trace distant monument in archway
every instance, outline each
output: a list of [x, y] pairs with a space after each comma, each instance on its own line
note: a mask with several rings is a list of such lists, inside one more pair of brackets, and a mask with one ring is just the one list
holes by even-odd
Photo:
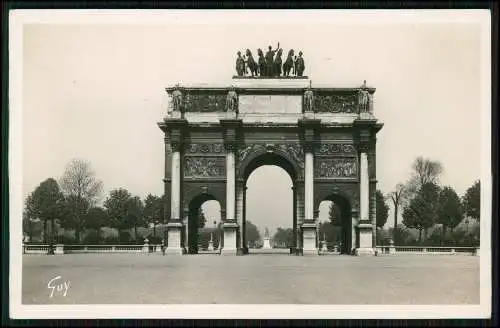
[[270, 239], [269, 232], [268, 228], [266, 226], [265, 228], [263, 242], [263, 249], [271, 249]]

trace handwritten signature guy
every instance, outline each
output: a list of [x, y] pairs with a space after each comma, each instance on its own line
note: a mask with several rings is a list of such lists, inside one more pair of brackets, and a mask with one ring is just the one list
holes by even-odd
[[48, 282], [48, 289], [52, 289], [51, 290], [49, 297], [51, 298], [54, 296], [54, 292], [56, 292], [56, 294], [60, 294], [64, 296], [66, 296], [68, 292], [70, 285], [70, 281], [61, 281], [62, 277], [61, 276], [57, 276], [53, 278]]

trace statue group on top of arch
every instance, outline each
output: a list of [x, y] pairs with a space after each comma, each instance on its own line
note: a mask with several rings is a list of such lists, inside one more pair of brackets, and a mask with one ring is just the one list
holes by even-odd
[[282, 60], [283, 50], [278, 43], [278, 44], [274, 51], [270, 45], [265, 55], [260, 48], [257, 51], [258, 57], [258, 61], [255, 60], [250, 50], [246, 49], [245, 54], [242, 55], [241, 51], [237, 51], [236, 68], [237, 76], [268, 77], [278, 77], [282, 76], [289, 77], [291, 74], [299, 77], [303, 76], [305, 68], [304, 60], [302, 51], [299, 52], [297, 57], [293, 49], [289, 50], [285, 61]]

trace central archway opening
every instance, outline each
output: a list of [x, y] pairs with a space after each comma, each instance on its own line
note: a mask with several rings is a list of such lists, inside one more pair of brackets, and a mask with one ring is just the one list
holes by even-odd
[[204, 194], [196, 197], [189, 203], [189, 213], [186, 237], [187, 250], [188, 254], [197, 254], [205, 252], [215, 252], [220, 249], [221, 245], [222, 226], [221, 215], [221, 209], [220, 204], [212, 195]]
[[296, 174], [292, 164], [284, 158], [273, 153], [266, 153], [254, 159], [247, 165], [244, 176], [244, 180], [246, 188], [243, 213], [243, 246], [249, 254], [270, 252], [275, 253], [289, 253], [291, 248], [295, 247], [296, 231], [296, 210], [294, 205], [296, 198], [293, 188]]

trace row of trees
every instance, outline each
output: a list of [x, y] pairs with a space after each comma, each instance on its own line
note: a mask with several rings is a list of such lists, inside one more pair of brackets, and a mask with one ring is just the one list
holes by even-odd
[[402, 227], [398, 224], [398, 211], [402, 208], [402, 222], [405, 227], [418, 230], [418, 242], [422, 242], [422, 237], [427, 241], [429, 229], [435, 228], [438, 224], [441, 228], [441, 237], [443, 241], [447, 238], [447, 232], [453, 233], [455, 228], [463, 221], [468, 225], [469, 218], [480, 221], [480, 180], [475, 181], [466, 191], [461, 198], [451, 186], [440, 186], [439, 180], [443, 172], [443, 165], [439, 162], [419, 157], [414, 162], [412, 168], [412, 175], [408, 182], [397, 185], [396, 189], [386, 197], [392, 201], [394, 208], [394, 227], [393, 232], [397, 235], [397, 230]]
[[[475, 181], [466, 191], [461, 198], [451, 186], [440, 186], [439, 181], [444, 170], [441, 163], [417, 156], [412, 166], [412, 173], [410, 179], [405, 183], [399, 183], [394, 190], [385, 196], [380, 190], [376, 190], [376, 225], [378, 233], [377, 244], [387, 244], [391, 238], [397, 245], [428, 243], [435, 245], [445, 244], [450, 245], [477, 245], [479, 241], [479, 226], [475, 226], [469, 231], [468, 227], [472, 220], [480, 221], [480, 180]], [[332, 202], [329, 209], [329, 221], [320, 223], [319, 229], [320, 239], [324, 238], [330, 243], [340, 243], [340, 237], [342, 233], [342, 216], [341, 209], [336, 203]], [[282, 245], [290, 245], [293, 237], [292, 229], [279, 228], [273, 238], [275, 243]], [[383, 230], [387, 222], [389, 211], [387, 201], [391, 201], [394, 208], [394, 228]], [[455, 230], [463, 221], [466, 225], [466, 229]], [[402, 210], [402, 224], [398, 224], [399, 210]], [[411, 229], [418, 231], [418, 240], [413, 237]], [[428, 236], [431, 228], [433, 233]]]
[[[33, 222], [41, 221], [43, 225], [43, 241], [47, 243], [49, 235], [47, 231], [49, 226], [53, 238], [56, 222], [61, 228], [74, 230], [77, 243], [81, 241], [81, 233], [89, 229], [95, 231], [98, 243], [100, 228], [109, 227], [117, 229], [120, 235], [133, 228], [137, 240], [137, 228], [153, 225], [153, 236], [156, 235], [156, 227], [163, 221], [164, 211], [164, 198], [150, 194], [143, 200], [122, 188], [112, 190], [104, 201], [102, 206], [98, 206], [102, 196], [102, 182], [97, 179], [88, 162], [74, 159], [66, 168], [59, 182], [52, 178], [45, 180], [27, 197], [23, 214], [23, 228], [31, 240]], [[446, 242], [453, 238], [455, 228], [465, 219], [466, 224], [470, 218], [480, 221], [480, 181], [476, 181], [461, 198], [451, 186], [440, 186], [439, 180], [443, 170], [441, 163], [420, 157], [413, 162], [411, 178], [405, 183], [398, 184], [395, 190], [385, 196], [380, 190], [376, 190], [376, 227], [381, 230], [387, 222], [389, 208], [386, 202], [391, 201], [394, 208], [394, 227], [390, 233], [396, 244], [404, 244], [406, 241], [404, 229], [415, 229], [418, 233], [418, 242], [427, 241], [429, 237], [428, 232], [438, 225], [441, 227], [440, 236], [435, 233], [429, 238], [435, 241], [439, 238]], [[339, 237], [342, 223], [341, 208], [335, 203], [331, 203], [329, 211], [329, 221], [320, 225], [320, 235], [325, 236], [330, 243]], [[246, 227], [248, 246], [257, 246], [261, 239], [260, 234], [256, 226], [247, 220]], [[290, 245], [293, 238], [293, 230], [279, 228], [273, 238], [275, 244]], [[203, 228], [207, 222], [201, 208], [198, 216], [199, 228]], [[470, 233], [479, 238], [478, 229], [473, 229]], [[402, 209], [402, 225], [398, 223], [399, 213]]]
[[[97, 179], [88, 162], [80, 160], [74, 160], [68, 165], [59, 182], [53, 178], [49, 178], [44, 181], [27, 197], [23, 214], [23, 225], [25, 231], [31, 239], [33, 222], [41, 221], [43, 225], [43, 241], [48, 242], [54, 238], [56, 224], [62, 228], [74, 230], [76, 242], [81, 242], [81, 233], [87, 229], [95, 230], [98, 242], [101, 228], [106, 227], [116, 228], [120, 234], [125, 230], [133, 228], [137, 238], [137, 228], [152, 225], [154, 230], [163, 220], [164, 203], [162, 197], [149, 194], [144, 201], [138, 196], [134, 196], [125, 189], [121, 188], [110, 191], [102, 206], [98, 206], [102, 193], [102, 182]], [[50, 234], [47, 232], [50, 223]]]

